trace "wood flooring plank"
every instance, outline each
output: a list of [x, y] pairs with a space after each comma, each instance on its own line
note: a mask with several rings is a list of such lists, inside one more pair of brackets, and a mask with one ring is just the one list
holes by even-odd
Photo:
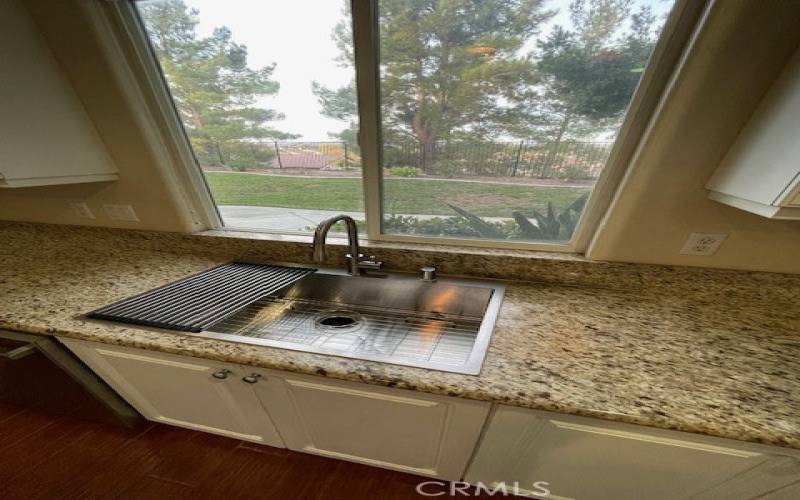
[[73, 447], [75, 443], [84, 434], [89, 432], [94, 424], [89, 422], [76, 422], [69, 419], [59, 419], [52, 424], [44, 427], [39, 431], [26, 436], [11, 445], [4, 448], [0, 454], [0, 484], [8, 484], [15, 480], [19, 475], [27, 474], [36, 469], [52, 456], [62, 452], [67, 448]]
[[[351, 500], [356, 499], [385, 498], [387, 483], [391, 482], [391, 475], [400, 473], [388, 473], [382, 469], [363, 465], [340, 462], [337, 468], [332, 472], [326, 489], [318, 491], [317, 495], [312, 498], [316, 500]], [[413, 492], [413, 485], [409, 485], [406, 490]], [[390, 489], [397, 489], [393, 484]]]
[[[87, 499], [101, 499], [112, 498], [136, 485], [146, 481], [149, 474], [161, 464], [163, 454], [168, 451], [166, 446], [161, 446], [162, 438], [171, 434], [174, 428], [169, 426], [158, 425], [152, 427], [132, 438], [128, 439], [115, 450], [111, 451], [105, 446], [96, 446], [95, 458], [97, 465], [94, 471], [78, 484], [73, 484], [69, 487], [61, 490], [63, 495], [72, 495], [76, 498]], [[86, 445], [91, 449], [90, 444], [92, 440], [88, 439]]]
[[14, 445], [18, 442], [54, 423], [59, 418], [36, 411], [28, 410], [24, 410], [15, 413], [5, 420], [0, 427], [0, 451]]
[[[67, 448], [51, 456], [42, 462], [35, 468], [17, 476], [10, 484], [0, 486], [0, 498], [33, 500], [40, 499], [66, 499], [81, 498], [87, 490], [87, 486], [102, 478], [109, 479], [112, 483], [119, 480], [128, 480], [133, 467], [143, 467], [148, 463], [145, 457], [131, 458], [128, 469], [110, 470], [107, 464], [113, 457], [126, 456], [127, 445], [137, 443], [139, 432], [124, 428], [102, 424], [93, 423], [87, 432], [82, 434]], [[106, 492], [114, 487], [106, 485]], [[74, 420], [75, 425], [80, 425], [78, 420]], [[104, 498], [102, 495], [93, 498]]]
[[226, 465], [215, 478], [200, 486], [199, 490], [213, 498], [240, 499], [269, 499], [273, 498], [287, 500], [313, 498], [317, 490], [326, 488], [328, 481], [337, 465], [337, 461], [300, 453], [285, 451], [278, 453], [265, 453], [241, 447], [235, 450], [229, 457]]
[[193, 487], [182, 484], [148, 476], [144, 477], [117, 496], [112, 498], [122, 500], [179, 500], [203, 498]]
[[24, 410], [18, 406], [2, 402], [0, 402], [0, 423], [1, 423], [12, 416]]
[[241, 443], [237, 440], [207, 433], [189, 431], [178, 428], [167, 428], [168, 430], [159, 436], [155, 444], [158, 451], [159, 463], [149, 474], [154, 477], [184, 484], [190, 486], [195, 486], [207, 479], [226, 461], [229, 454]]
[[148, 423], [138, 430], [30, 412], [9, 410], [7, 418], [0, 425], [0, 432], [12, 442], [0, 448], [0, 500], [113, 500], [240, 500], [406, 500], [423, 498], [414, 490], [417, 484], [428, 479], [408, 474], [240, 441], [165, 425]]

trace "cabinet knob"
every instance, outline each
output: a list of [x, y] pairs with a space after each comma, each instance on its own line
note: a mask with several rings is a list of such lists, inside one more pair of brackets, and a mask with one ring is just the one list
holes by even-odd
[[243, 382], [250, 384], [256, 384], [261, 377], [261, 375], [259, 374], [253, 373], [251, 374], [246, 376], [242, 378]]
[[226, 379], [231, 372], [232, 374], [231, 370], [225, 369], [223, 369], [213, 373], [212, 376], [217, 379]]

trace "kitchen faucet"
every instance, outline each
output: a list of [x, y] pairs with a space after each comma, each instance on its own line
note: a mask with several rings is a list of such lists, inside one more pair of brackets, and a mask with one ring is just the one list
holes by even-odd
[[348, 236], [349, 248], [350, 253], [346, 256], [347, 260], [346, 267], [349, 274], [355, 276], [361, 275], [361, 270], [375, 269], [376, 270], [381, 268], [383, 262], [376, 261], [374, 255], [367, 258], [360, 253], [358, 238], [358, 230], [355, 220], [351, 217], [346, 215], [340, 214], [324, 220], [320, 222], [315, 231], [313, 241], [313, 257], [314, 261], [320, 263], [324, 261], [326, 257], [326, 238], [330, 229], [336, 222], [343, 221], [346, 226]]

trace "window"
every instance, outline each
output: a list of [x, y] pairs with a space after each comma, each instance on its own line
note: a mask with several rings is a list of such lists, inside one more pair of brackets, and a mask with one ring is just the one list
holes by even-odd
[[422, 234], [450, 237], [569, 242], [589, 194], [603, 168], [624, 115], [671, 3], [658, 0], [555, 0], [540, 2], [505, 0], [465, 2], [426, 2], [426, 9], [408, 0], [379, 0], [381, 116], [384, 173], [383, 228], [389, 234]]
[[349, 1], [297, 0], [290, 2], [254, 2], [246, 0], [141, 0], [134, 3], [196, 157], [226, 227], [309, 233], [321, 219], [340, 213], [352, 214], [373, 239], [447, 241], [485, 246], [542, 247], [572, 251], [585, 206], [613, 151], [640, 81], [673, 5], [665, 0], [355, 0], [352, 13]]
[[357, 142], [357, 122], [343, 106], [355, 106], [353, 96], [328, 90], [333, 87], [346, 87], [354, 80], [349, 16], [340, 3], [317, 0], [294, 0], [290, 2], [254, 2], [250, 0], [142, 0], [135, 4], [197, 160], [225, 226], [285, 232], [312, 232], [315, 225], [327, 217], [344, 212], [363, 222], [364, 213], [360, 158]]

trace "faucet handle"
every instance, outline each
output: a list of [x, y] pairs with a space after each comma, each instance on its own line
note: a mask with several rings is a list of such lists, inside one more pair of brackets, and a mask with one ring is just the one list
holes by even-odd
[[[359, 254], [356, 264], [357, 268], [361, 269], [370, 270], [378, 270], [382, 268], [383, 262], [377, 261], [374, 255], [369, 256], [368, 258], [362, 254]], [[347, 253], [346, 258], [349, 263], [352, 259], [352, 255]]]
[[358, 267], [365, 269], [378, 270], [382, 268], [383, 263], [376, 260], [376, 256], [372, 255], [367, 258], [369, 259], [363, 259], [363, 254], [358, 262]]

